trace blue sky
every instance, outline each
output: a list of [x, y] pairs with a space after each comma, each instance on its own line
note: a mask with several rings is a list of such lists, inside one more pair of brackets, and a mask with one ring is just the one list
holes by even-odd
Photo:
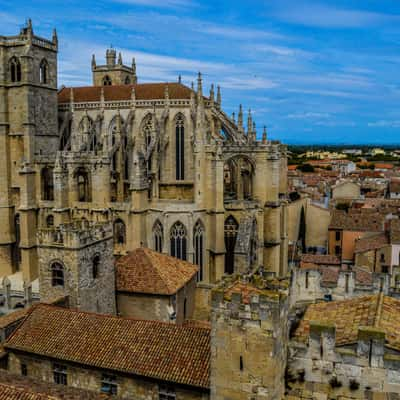
[[266, 124], [270, 137], [289, 143], [400, 143], [400, 0], [335, 0], [272, 0], [268, 1], [168, 0], [65, 0], [61, 2], [46, 0], [27, 1], [20, 0], [16, 9], [15, 2], [0, 0], [0, 35], [15, 34], [28, 16], [32, 18], [36, 35], [50, 37], [53, 26], [57, 28], [60, 43], [59, 64], [59, 84], [80, 86], [91, 84], [90, 60], [93, 52], [99, 62], [103, 62], [105, 49], [111, 45], [123, 53], [124, 61], [130, 62], [132, 56], [136, 56], [139, 82], [176, 80], [180, 73], [184, 83], [190, 85], [199, 70], [203, 73], [205, 92], [212, 83], [221, 85], [224, 109], [230, 114], [242, 103], [245, 110], [252, 108], [259, 135]]

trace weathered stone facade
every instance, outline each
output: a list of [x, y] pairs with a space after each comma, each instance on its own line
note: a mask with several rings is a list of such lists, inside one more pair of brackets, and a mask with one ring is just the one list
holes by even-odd
[[[222, 110], [220, 88], [215, 95], [213, 86], [208, 97], [203, 96], [202, 80], [199, 74], [196, 91], [180, 83], [137, 84], [135, 64], [126, 67], [113, 49], [107, 50], [105, 66], [92, 61], [93, 81], [96, 86], [83, 88], [62, 88], [57, 95], [57, 35], [50, 41], [35, 36], [30, 22], [17, 37], [0, 37], [0, 147], [3, 155], [0, 159], [1, 221], [3, 227], [0, 237], [0, 273], [5, 276], [22, 267], [25, 279], [30, 281], [38, 277], [37, 230], [84, 218], [93, 222], [112, 221], [114, 228], [114, 255], [123, 254], [142, 245], [192, 261], [202, 267], [197, 279], [207, 284], [217, 282], [224, 273], [250, 270], [261, 265], [283, 276], [287, 271], [286, 146], [268, 139], [265, 131], [261, 141], [257, 140], [255, 125], [249, 112], [246, 130], [243, 123], [243, 110], [239, 111], [238, 120], [228, 117]], [[178, 239], [182, 254], [171, 247]], [[15, 69], [14, 62], [21, 64], [21, 70]], [[47, 69], [40, 69], [43, 62]]]
[[112, 240], [113, 234], [111, 223], [95, 224], [79, 220], [69, 224], [62, 224], [55, 228], [49, 228], [38, 231], [38, 253], [40, 269], [39, 281], [41, 302], [68, 295], [68, 306], [85, 311], [109, 314], [115, 314], [116, 310], [115, 278]]
[[283, 398], [285, 389], [284, 379], [286, 363], [288, 335], [288, 299], [286, 290], [266, 288], [261, 279], [257, 279], [254, 283], [236, 282], [226, 279], [223, 284], [212, 291], [211, 368], [211, 398], [216, 400], [233, 399], [241, 400], [260, 399], [270, 400]]
[[[115, 382], [117, 386], [116, 393], [121, 399], [155, 400], [159, 400], [159, 390], [166, 386], [176, 394], [176, 400], [205, 400], [209, 399], [209, 391], [186, 388], [184, 386], [174, 385], [164, 382], [136, 377], [125, 374], [118, 374], [105, 370], [90, 368], [69, 363], [57, 361], [66, 367], [66, 377], [68, 386], [100, 392], [102, 387], [102, 379], [105, 374], [116, 376]], [[17, 353], [9, 354], [8, 371], [20, 376], [21, 372], [21, 364], [25, 365], [29, 377], [46, 382], [54, 383], [54, 363], [52, 360], [27, 354]]]

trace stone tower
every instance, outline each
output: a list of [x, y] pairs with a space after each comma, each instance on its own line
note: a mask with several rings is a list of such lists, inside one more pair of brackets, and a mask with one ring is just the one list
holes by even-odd
[[90, 223], [84, 220], [78, 220], [68, 224], [62, 224], [55, 228], [42, 229], [38, 231], [38, 238], [40, 298], [44, 301], [62, 296], [68, 296], [68, 306], [84, 311], [111, 314], [116, 314], [115, 297], [115, 281], [113, 251], [113, 232], [111, 223]]
[[211, 344], [211, 398], [215, 400], [231, 399], [236, 400], [275, 400], [284, 398], [285, 383], [284, 378], [286, 365], [288, 334], [287, 324], [288, 302], [287, 281], [273, 278], [266, 280], [257, 275], [252, 277], [237, 276], [225, 277], [219, 286], [212, 291], [212, 321]]
[[132, 65], [128, 66], [123, 64], [122, 56], [120, 52], [117, 59], [117, 54], [115, 49], [111, 48], [106, 50], [106, 65], [97, 65], [94, 54], [92, 57], [92, 63], [93, 85], [98, 86], [123, 85], [128, 84], [137, 84], [136, 66], [135, 59], [132, 59]]
[[57, 92], [57, 63], [58, 41], [55, 30], [51, 41], [34, 35], [31, 20], [21, 30], [18, 36], [0, 37], [0, 221], [2, 228], [0, 234], [0, 273], [4, 275], [22, 268], [25, 280], [31, 280], [37, 276], [36, 234], [36, 225], [37, 195], [40, 191], [38, 173], [45, 163], [51, 161], [58, 147]]

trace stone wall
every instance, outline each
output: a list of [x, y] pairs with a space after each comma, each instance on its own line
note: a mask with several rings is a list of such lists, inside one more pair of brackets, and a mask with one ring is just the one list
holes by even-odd
[[289, 357], [288, 362], [291, 380], [325, 384], [329, 384], [331, 388], [349, 392], [359, 391], [388, 392], [400, 393], [400, 353], [385, 347], [385, 333], [377, 328], [365, 327], [360, 327], [358, 333], [358, 341], [354, 345], [336, 346], [335, 337], [335, 326], [311, 320], [309, 342], [305, 344], [292, 341], [289, 347]]
[[287, 319], [288, 305], [285, 295], [276, 291], [260, 290], [259, 294], [251, 295], [249, 302], [242, 300], [241, 293], [233, 293], [230, 300], [225, 298], [224, 290], [220, 287], [212, 291], [212, 321], [211, 344], [211, 399], [216, 400], [240, 400], [255, 398], [269, 400], [279, 399], [283, 397], [287, 346]]
[[[95, 369], [81, 365], [66, 363], [60, 360], [53, 360], [56, 362], [66, 366], [67, 376], [67, 385], [73, 387], [91, 390], [97, 392], [101, 392], [101, 382], [103, 373], [115, 375], [118, 387], [117, 392], [118, 396], [124, 399], [151, 400], [159, 400], [159, 385], [167, 385], [175, 390], [177, 400], [205, 400], [209, 399], [209, 394], [195, 389], [185, 388], [166, 382], [159, 382], [136, 376], [131, 376], [111, 371]], [[9, 353], [8, 369], [12, 374], [21, 375], [21, 364], [26, 364], [29, 377], [47, 382], [54, 382], [53, 371], [53, 361], [43, 358], [34, 355]]]

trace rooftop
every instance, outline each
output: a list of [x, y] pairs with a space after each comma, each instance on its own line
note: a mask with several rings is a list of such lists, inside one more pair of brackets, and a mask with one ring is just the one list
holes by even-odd
[[387, 246], [390, 244], [388, 235], [384, 232], [378, 234], [358, 239], [355, 243], [355, 253], [360, 253], [377, 249]]
[[309, 263], [327, 265], [340, 265], [341, 263], [340, 258], [336, 256], [332, 255], [312, 254], [302, 254], [301, 257], [301, 262], [304, 263]]
[[190, 263], [165, 254], [159, 253], [147, 248], [140, 247], [120, 258], [116, 263], [116, 283], [118, 291], [164, 295], [170, 295], [174, 294], [191, 280], [198, 271], [198, 267]]
[[141, 376], [205, 389], [209, 389], [210, 347], [210, 329], [206, 327], [178, 325], [154, 321], [137, 320], [91, 313], [80, 312], [73, 310], [40, 304], [32, 308], [25, 320], [8, 340], [4, 344], [6, 351], [16, 350], [40, 356], [49, 357], [66, 362], [72, 362], [92, 367]]
[[331, 302], [324, 302], [310, 305], [307, 310], [295, 333], [295, 338], [300, 341], [307, 342], [310, 331], [310, 321], [317, 321], [321, 323], [325, 323], [334, 324], [336, 328], [336, 345], [344, 345], [356, 343], [358, 338], [358, 331], [360, 327], [368, 327], [380, 329], [386, 332], [386, 346], [395, 350], [400, 351], [400, 339], [398, 333], [400, 329], [400, 301], [391, 297], [379, 294], [347, 300]]
[[376, 232], [382, 232], [384, 229], [384, 222], [385, 216], [379, 213], [375, 212], [364, 213], [364, 212], [347, 212], [339, 210], [334, 210], [332, 214], [331, 221], [328, 229], [337, 229], [351, 231], [361, 232], [365, 231]]
[[101, 93], [103, 90], [104, 96], [104, 101], [110, 101], [131, 100], [132, 96], [132, 90], [135, 89], [135, 100], [146, 100], [165, 99], [165, 90], [168, 86], [168, 95], [170, 99], [184, 99], [188, 100], [191, 98], [192, 90], [186, 86], [182, 84], [174, 82], [167, 82], [163, 83], [147, 83], [131, 85], [96, 86], [79, 87], [69, 88], [65, 87], [60, 90], [58, 94], [58, 103], [69, 103], [71, 98], [71, 90], [74, 103], [87, 102], [99, 102], [101, 98]]

